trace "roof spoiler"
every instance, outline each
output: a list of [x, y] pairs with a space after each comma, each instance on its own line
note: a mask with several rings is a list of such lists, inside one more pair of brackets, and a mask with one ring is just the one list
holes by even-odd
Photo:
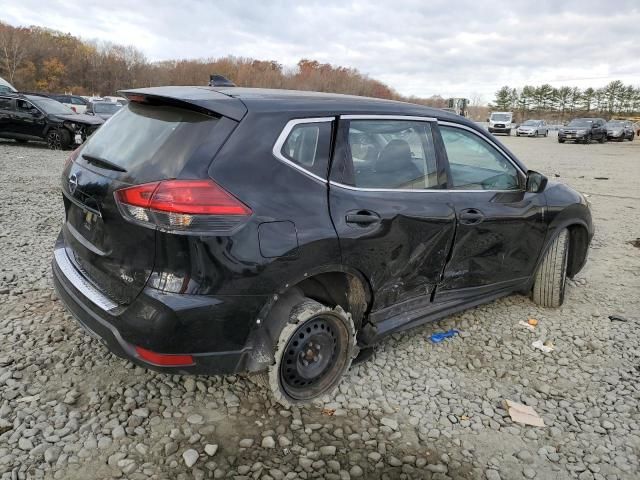
[[125, 96], [130, 102], [154, 105], [170, 105], [197, 111], [210, 115], [227, 117], [239, 122], [247, 112], [247, 108], [240, 100], [203, 86], [166, 86], [124, 90], [118, 90], [119, 94]]
[[215, 87], [237, 87], [234, 83], [223, 75], [215, 74], [211, 74], [208, 86]]

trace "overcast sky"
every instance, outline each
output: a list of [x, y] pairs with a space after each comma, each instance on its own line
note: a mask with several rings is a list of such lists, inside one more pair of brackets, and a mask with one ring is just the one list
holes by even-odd
[[221, 2], [200, 0], [112, 0], [105, 2], [86, 0], [22, 0], [5, 3], [0, 19], [14, 25], [39, 25], [70, 33], [79, 37], [134, 45], [143, 51], [150, 60], [217, 57], [231, 55], [278, 61], [286, 66], [294, 66], [300, 58], [309, 58], [337, 65], [354, 67], [373, 78], [383, 81], [404, 95], [429, 96], [435, 94], [471, 97], [479, 92], [489, 102], [499, 86], [549, 83], [553, 85], [600, 86], [616, 78], [640, 86], [640, 4], [638, 0], [521, 1], [389, 0], [378, 2], [372, 0], [266, 1]]

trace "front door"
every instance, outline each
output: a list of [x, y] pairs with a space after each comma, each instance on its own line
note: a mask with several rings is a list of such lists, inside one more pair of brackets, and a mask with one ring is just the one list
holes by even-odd
[[36, 137], [40, 137], [43, 135], [45, 124], [45, 115], [30, 102], [19, 98], [16, 102], [16, 108], [14, 116], [15, 129], [15, 133]]
[[369, 279], [374, 295], [372, 311], [384, 311], [385, 318], [405, 313], [429, 303], [435, 288], [440, 279], [453, 238], [455, 226], [455, 213], [443, 188], [446, 177], [444, 167], [437, 164], [432, 132], [432, 122], [427, 119], [375, 116], [347, 116], [340, 119], [331, 171], [331, 180], [329, 194], [331, 215], [340, 241], [343, 263], [362, 272]]
[[456, 211], [457, 225], [454, 247], [436, 296], [436, 301], [450, 300], [459, 296], [467, 298], [517, 286], [523, 283], [532, 274], [545, 238], [547, 228], [544, 218], [545, 200], [543, 194], [525, 193], [525, 173], [500, 149], [479, 132], [465, 126], [443, 122], [438, 127], [444, 144], [449, 167], [448, 188], [451, 194], [451, 201]]

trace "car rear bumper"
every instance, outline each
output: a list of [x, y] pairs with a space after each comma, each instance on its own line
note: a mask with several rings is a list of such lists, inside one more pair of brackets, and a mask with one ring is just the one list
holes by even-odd
[[[54, 285], [59, 297], [69, 311], [90, 335], [100, 340], [111, 351], [118, 356], [150, 369], [171, 374], [220, 374], [246, 371], [251, 359], [252, 349], [249, 340], [249, 327], [257, 316], [250, 315], [264, 303], [264, 297], [242, 296], [226, 298], [192, 295], [168, 294], [146, 287], [129, 306], [112, 306], [108, 299], [101, 304], [92, 285], [81, 283], [82, 275], [79, 271], [71, 272], [60, 253], [57, 245], [58, 252], [52, 261]], [[165, 366], [152, 363], [140, 357], [135, 346], [166, 355], [192, 355], [193, 361], [192, 365]]]

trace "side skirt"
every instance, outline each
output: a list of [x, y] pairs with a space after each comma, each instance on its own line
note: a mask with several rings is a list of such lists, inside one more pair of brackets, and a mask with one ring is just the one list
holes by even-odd
[[447, 300], [437, 301], [422, 308], [411, 310], [386, 318], [384, 310], [371, 314], [369, 321], [358, 337], [361, 348], [374, 345], [390, 334], [414, 328], [429, 322], [436, 321], [464, 310], [483, 304], [488, 303], [513, 293], [527, 291], [531, 279], [527, 277], [514, 282], [510, 282], [483, 294], [468, 292], [465, 297], [462, 292], [458, 294], [450, 293], [454, 297]]

